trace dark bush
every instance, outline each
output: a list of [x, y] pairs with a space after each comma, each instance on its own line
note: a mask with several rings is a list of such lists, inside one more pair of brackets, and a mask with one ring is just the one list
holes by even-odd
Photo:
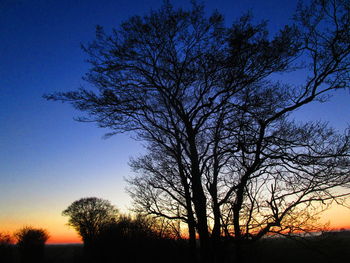
[[12, 261], [13, 248], [12, 245], [12, 239], [10, 235], [2, 233], [0, 233], [0, 262], [3, 263], [11, 263]]
[[19, 249], [21, 262], [26, 263], [43, 262], [44, 256], [45, 244], [49, 237], [47, 231], [43, 229], [38, 229], [31, 227], [24, 227], [15, 233], [15, 237], [17, 241], [17, 244]]
[[105, 226], [95, 241], [93, 248], [93, 256], [89, 255], [90, 262], [146, 262], [148, 261], [153, 263], [158, 262], [185, 262], [182, 260], [174, 260], [181, 256], [185, 256], [182, 252], [176, 253], [177, 250], [181, 248], [180, 243], [172, 239], [161, 237], [155, 230], [150, 222], [145, 218], [143, 219], [139, 217], [134, 219], [125, 216], [118, 219], [118, 221]]

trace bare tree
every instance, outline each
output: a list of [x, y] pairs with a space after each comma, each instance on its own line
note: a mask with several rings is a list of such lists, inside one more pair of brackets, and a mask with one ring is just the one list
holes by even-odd
[[[110, 35], [106, 34], [101, 27], [97, 28], [96, 40], [84, 49], [90, 56], [92, 68], [85, 78], [98, 88], [97, 92], [85, 89], [78, 91], [48, 95], [47, 99], [71, 102], [78, 109], [87, 113], [80, 121], [95, 121], [102, 127], [111, 129], [111, 135], [121, 132], [130, 132], [140, 139], [148, 143], [149, 154], [131, 163], [133, 167], [145, 175], [130, 181], [135, 186], [133, 196], [139, 206], [150, 213], [187, 222], [190, 230], [194, 226], [199, 236], [202, 260], [211, 260], [211, 239], [216, 240], [225, 235], [234, 239], [238, 248], [242, 242], [257, 240], [266, 234], [272, 232], [284, 233], [300, 229], [313, 214], [312, 208], [316, 202], [339, 201], [350, 193], [334, 191], [349, 185], [349, 134], [342, 135], [321, 123], [298, 123], [292, 119], [292, 113], [310, 102], [326, 100], [331, 91], [348, 87], [350, 63], [349, 1], [329, 1], [315, 1], [309, 6], [300, 5], [295, 16], [296, 24], [284, 27], [273, 37], [269, 37], [265, 22], [254, 25], [249, 15], [244, 16], [229, 28], [225, 26], [222, 16], [215, 11], [210, 17], [205, 17], [202, 5], [193, 4], [192, 11], [175, 10], [167, 1], [161, 9], [143, 17], [136, 16], [129, 19]], [[300, 70], [306, 75], [304, 84], [296, 85], [275, 80], [276, 73], [288, 74]]]
[[68, 224], [74, 228], [82, 238], [85, 246], [89, 246], [95, 239], [100, 232], [103, 227], [115, 221], [117, 216], [118, 210], [107, 200], [99, 198], [93, 197], [87, 198], [82, 198], [74, 202], [66, 209], [61, 213], [65, 216], [68, 216], [69, 218]]

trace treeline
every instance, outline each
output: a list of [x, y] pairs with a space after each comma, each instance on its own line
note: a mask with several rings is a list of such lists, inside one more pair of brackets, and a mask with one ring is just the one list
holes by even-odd
[[[126, 215], [121, 213], [107, 200], [93, 197], [76, 200], [61, 214], [69, 217], [68, 224], [76, 230], [83, 240], [83, 246], [68, 245], [64, 246], [44, 246], [49, 237], [48, 231], [44, 229], [31, 227], [24, 227], [17, 231], [13, 235], [0, 233], [0, 263], [47, 263], [64, 262], [68, 263], [117, 262], [150, 262], [154, 263], [161, 262], [202, 262], [198, 243], [195, 250], [191, 247], [188, 237], [181, 236], [181, 227], [173, 225], [171, 220], [141, 215]], [[301, 262], [345, 262], [350, 256], [350, 231], [343, 230], [338, 232], [328, 232], [311, 235], [307, 237], [295, 235], [294, 239], [271, 237], [263, 239], [253, 245], [247, 243], [241, 247], [242, 258], [239, 263], [262, 262], [293, 262], [297, 260]], [[231, 262], [236, 262], [236, 245], [227, 239], [221, 239], [220, 245], [216, 247], [217, 261], [222, 263]]]
[[[174, 226], [165, 221], [150, 217], [139, 215], [134, 216], [121, 214], [108, 200], [92, 197], [80, 199], [72, 203], [67, 209], [63, 211], [63, 215], [69, 216], [68, 224], [74, 228], [83, 240], [83, 247], [82, 252], [77, 255], [71, 255], [71, 262], [138, 262], [142, 261], [157, 262], [185, 262], [191, 258], [186, 240], [181, 238]], [[48, 230], [26, 226], [17, 231], [12, 235], [10, 234], [0, 233], [0, 263], [13, 263], [17, 262], [26, 263], [52, 262], [45, 260], [45, 244], [49, 237]]]
[[72, 203], [67, 209], [63, 211], [63, 215], [69, 217], [68, 224], [74, 228], [81, 237], [84, 243], [84, 261], [89, 262], [141, 262], [139, 261], [162, 262], [166, 259], [169, 262], [183, 262], [191, 258], [185, 241], [180, 238], [179, 230], [165, 220], [139, 215], [131, 216], [121, 214], [108, 200], [93, 197], [82, 198]]
[[85, 243], [84, 250], [85, 262], [165, 262], [186, 262], [190, 258], [186, 240], [177, 239], [170, 233], [169, 229], [165, 229], [159, 221], [149, 218], [138, 217], [134, 218], [127, 216], [122, 216], [116, 221], [104, 226], [91, 243]]
[[[0, 263], [30, 263], [53, 262], [62, 262], [57, 258], [67, 259], [71, 262], [81, 263], [84, 262], [138, 262], [143, 261], [162, 262], [165, 260], [168, 262], [186, 262], [188, 250], [185, 240], [179, 240], [161, 233], [156, 230], [153, 220], [146, 218], [122, 216], [118, 221], [109, 224], [103, 227], [102, 231], [89, 243], [84, 243], [83, 248], [76, 246], [72, 249], [70, 245], [60, 246], [53, 248], [45, 246], [47, 231], [30, 227], [23, 228], [20, 232], [22, 236], [12, 236], [9, 234], [0, 233]], [[57, 254], [54, 259], [52, 253]], [[65, 255], [68, 251], [71, 255]]]

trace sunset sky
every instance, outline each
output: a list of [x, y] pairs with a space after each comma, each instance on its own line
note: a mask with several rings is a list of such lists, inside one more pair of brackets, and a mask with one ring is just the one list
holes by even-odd
[[[47, 229], [51, 235], [49, 243], [64, 243], [79, 242], [79, 238], [74, 231], [66, 225], [68, 219], [61, 216], [61, 212], [72, 202], [82, 197], [94, 196], [108, 199], [122, 211], [126, 213], [131, 204], [125, 189], [124, 178], [132, 174], [128, 165], [130, 157], [139, 155], [143, 151], [141, 143], [130, 139], [127, 134], [114, 136], [108, 139], [101, 138], [108, 130], [99, 129], [96, 125], [76, 122], [72, 117], [80, 115], [67, 104], [48, 102], [41, 97], [45, 93], [74, 90], [85, 84], [82, 77], [88, 68], [85, 55], [80, 48], [80, 43], [86, 43], [94, 39], [95, 25], [103, 25], [107, 31], [119, 25], [122, 21], [135, 14], [142, 15], [161, 6], [162, 0], [0, 0], [0, 232], [11, 233], [23, 226], [28, 225]], [[284, 0], [209, 0], [204, 2], [209, 13], [215, 9], [222, 13], [229, 25], [243, 13], [251, 9], [256, 21], [267, 19], [272, 33], [289, 22], [298, 1]], [[350, 124], [350, 91], [340, 91], [327, 103], [310, 105], [303, 110], [296, 113], [295, 118], [302, 120], [327, 120], [333, 126], [342, 131]], [[350, 209], [334, 207], [322, 217], [322, 222], [330, 221], [332, 228], [350, 227]], [[174, 1], [174, 5], [188, 7], [190, 1]]]

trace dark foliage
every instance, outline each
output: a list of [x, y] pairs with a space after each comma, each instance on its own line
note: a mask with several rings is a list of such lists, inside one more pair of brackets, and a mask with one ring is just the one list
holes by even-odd
[[183, 262], [187, 259], [186, 255], [187, 251], [185, 242], [178, 241], [168, 238], [160, 237], [148, 222], [148, 220], [140, 218], [133, 219], [130, 217], [123, 216], [116, 222], [111, 223], [103, 228], [93, 244], [92, 249], [85, 254], [90, 262], [165, 262]]

